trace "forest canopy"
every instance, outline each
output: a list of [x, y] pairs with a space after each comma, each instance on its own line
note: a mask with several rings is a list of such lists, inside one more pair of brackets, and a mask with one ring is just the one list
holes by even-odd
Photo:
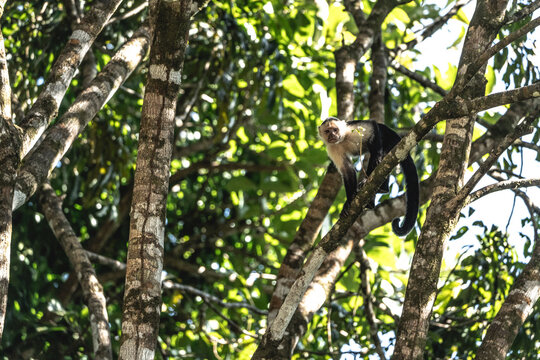
[[[2, 35], [0, 42], [0, 353], [6, 359], [415, 359], [535, 359], [540, 347], [540, 258], [539, 219], [540, 103], [539, 2], [526, 0], [388, 1], [381, 0], [301, 1], [116, 0], [0, 1]], [[367, 154], [355, 164], [361, 185], [348, 214], [340, 214], [346, 198], [342, 177], [332, 164], [316, 128], [330, 115], [346, 121], [371, 120], [395, 130], [403, 139], [383, 157], [374, 172], [366, 173]], [[399, 164], [410, 153], [420, 180], [420, 211], [412, 231], [401, 238], [392, 233], [391, 220], [405, 216], [405, 180]], [[389, 176], [390, 192], [376, 194]]]

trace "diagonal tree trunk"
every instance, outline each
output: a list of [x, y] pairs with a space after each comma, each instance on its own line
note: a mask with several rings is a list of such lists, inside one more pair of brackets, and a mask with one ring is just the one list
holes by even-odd
[[[108, 20], [120, 4], [121, 0], [100, 1], [93, 5], [82, 21], [77, 24], [68, 43], [58, 57], [53, 66], [38, 98], [30, 110], [17, 127], [11, 122], [11, 94], [3, 39], [0, 34], [0, 77], [1, 81], [0, 160], [2, 167], [0, 171], [0, 238], [0, 338], [3, 330], [7, 299], [7, 292], [9, 281], [12, 210], [16, 197], [15, 184], [17, 171], [22, 159], [32, 148], [50, 122], [56, 115], [62, 99], [78, 67], [89, 48]], [[6, 1], [1, 0], [0, 5], [0, 16], [2, 15]]]
[[127, 42], [123, 45], [86, 89], [81, 92], [74, 102], [59, 120], [42, 134], [43, 139], [28, 156], [24, 158], [24, 163], [18, 171], [15, 192], [15, 200], [13, 205], [15, 209], [23, 205], [44, 181], [48, 178], [55, 167], [69, 149], [77, 137], [113, 95], [140, 63], [148, 50], [150, 40], [149, 27], [145, 25], [139, 28]]
[[[279, 272], [275, 290], [270, 303], [268, 322], [270, 326], [299, 271], [320, 230], [322, 223], [342, 184], [341, 177], [333, 165], [330, 165], [318, 191], [287, 252]], [[354, 106], [354, 95], [353, 91], [356, 66], [361, 57], [370, 47], [373, 42], [373, 36], [379, 31], [380, 25], [388, 13], [398, 4], [394, 1], [377, 3], [367, 20], [362, 11], [354, 1], [346, 1], [345, 6], [355, 19], [358, 26], [362, 30], [353, 44], [346, 45], [335, 51], [336, 69], [337, 115], [340, 119], [353, 120]]]
[[123, 0], [103, 0], [91, 5], [89, 10], [75, 27], [70, 39], [56, 60], [50, 72], [41, 92], [36, 101], [19, 125], [24, 131], [22, 155], [25, 156], [32, 148], [51, 121], [56, 115], [62, 99], [77, 69], [94, 41]]
[[62, 209], [62, 201], [48, 183], [42, 186], [40, 194], [40, 202], [47, 220], [56, 237], [67, 255], [81, 285], [84, 298], [89, 310], [94, 350], [94, 358], [100, 360], [112, 359], [112, 352], [106, 301], [102, 286], [99, 282], [95, 271], [90, 261], [86, 252], [79, 241], [71, 225], [65, 216]]
[[[268, 328], [272, 324], [303, 264], [307, 253], [311, 248], [319, 231], [323, 221], [341, 186], [340, 176], [331, 165], [323, 180], [320, 188], [289, 249], [280, 269], [276, 286], [271, 300], [268, 319]], [[347, 120], [353, 120], [354, 106], [354, 76], [356, 65], [364, 53], [372, 46], [375, 34], [379, 34], [381, 24], [392, 9], [398, 5], [398, 1], [378, 1], [367, 18], [364, 15], [358, 4], [353, 1], [345, 1], [345, 6], [355, 20], [359, 28], [359, 33], [353, 44], [343, 46], [334, 53], [336, 61], [336, 84], [338, 117]], [[293, 339], [285, 339], [280, 348], [283, 354], [290, 354], [294, 349], [304, 326], [295, 326], [295, 330], [287, 333]], [[252, 359], [265, 358], [272, 356], [281, 357], [274, 350], [276, 344], [267, 343], [265, 338], [254, 355]], [[343, 263], [348, 257], [340, 253], [340, 256], [336, 255]], [[343, 247], [348, 248], [349, 254], [352, 247], [348, 244]], [[304, 311], [307, 315], [312, 309]], [[297, 323], [302, 323], [306, 319], [302, 319]], [[321, 275], [321, 279], [326, 277]]]

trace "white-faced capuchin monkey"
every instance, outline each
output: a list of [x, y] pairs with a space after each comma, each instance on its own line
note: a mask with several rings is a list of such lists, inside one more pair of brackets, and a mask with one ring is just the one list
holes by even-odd
[[[348, 214], [348, 209], [357, 191], [358, 184], [356, 170], [351, 158], [369, 152], [370, 155], [366, 173], [369, 176], [382, 159], [401, 139], [397, 133], [385, 125], [372, 121], [364, 121], [360, 120], [347, 122], [330, 116], [318, 128], [319, 134], [327, 148], [328, 155], [342, 176], [346, 191], [347, 199], [343, 207], [342, 214]], [[401, 236], [408, 234], [415, 225], [419, 206], [419, 186], [416, 165], [409, 154], [400, 164], [402, 168], [407, 186], [406, 196], [407, 204], [405, 217], [401, 226], [398, 217], [392, 221], [392, 227], [395, 234]], [[389, 191], [387, 178], [377, 191], [385, 193]]]

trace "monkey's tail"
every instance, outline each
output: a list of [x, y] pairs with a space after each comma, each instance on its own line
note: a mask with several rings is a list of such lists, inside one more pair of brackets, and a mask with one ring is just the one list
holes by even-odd
[[399, 236], [405, 236], [411, 231], [415, 224], [419, 208], [419, 182], [416, 167], [410, 155], [408, 155], [406, 159], [400, 163], [404, 174], [406, 185], [406, 213], [403, 221], [400, 225], [400, 218], [395, 218], [392, 222], [392, 228], [394, 233]]

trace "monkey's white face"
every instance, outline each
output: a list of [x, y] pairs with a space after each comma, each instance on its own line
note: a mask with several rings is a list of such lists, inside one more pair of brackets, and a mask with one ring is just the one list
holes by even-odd
[[343, 140], [345, 131], [342, 131], [342, 127], [340, 121], [328, 120], [323, 123], [323, 124], [319, 126], [318, 131], [319, 129], [319, 135], [324, 142], [328, 144], [335, 144], [339, 143]]

